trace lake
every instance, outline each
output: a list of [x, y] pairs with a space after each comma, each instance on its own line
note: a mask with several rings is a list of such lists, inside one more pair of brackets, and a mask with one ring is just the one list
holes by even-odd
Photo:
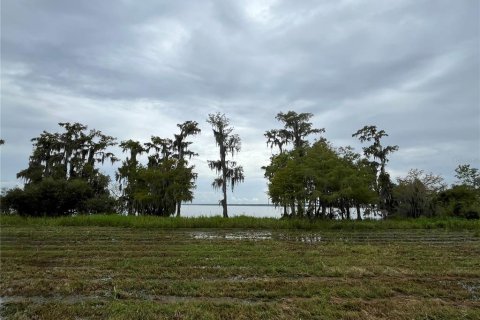
[[[284, 208], [271, 205], [233, 204], [234, 205], [228, 205], [228, 213], [229, 217], [243, 215], [257, 217], [266, 217], [281, 218]], [[186, 217], [213, 216], [222, 216], [222, 208], [220, 205], [210, 204], [182, 204], [181, 212], [181, 216]], [[364, 210], [362, 207], [361, 212], [363, 218], [377, 219], [381, 218], [378, 216], [367, 216], [364, 214]], [[351, 212], [352, 216], [352, 220], [356, 218], [356, 212], [353, 208]]]
[[[245, 215], [257, 217], [271, 217], [280, 218], [284, 209], [280, 207], [276, 208], [271, 205], [228, 205], [228, 216], [234, 216]], [[222, 208], [220, 205], [208, 204], [182, 204], [181, 211], [181, 215], [185, 217], [212, 216], [222, 216]]]

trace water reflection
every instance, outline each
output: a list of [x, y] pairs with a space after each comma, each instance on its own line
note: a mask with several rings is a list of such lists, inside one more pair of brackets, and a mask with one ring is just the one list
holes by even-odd
[[268, 231], [250, 231], [228, 232], [224, 233], [215, 231], [211, 232], [205, 231], [195, 231], [190, 233], [193, 239], [199, 239], [203, 240], [214, 239], [239, 240], [267, 240], [272, 239], [272, 233]]

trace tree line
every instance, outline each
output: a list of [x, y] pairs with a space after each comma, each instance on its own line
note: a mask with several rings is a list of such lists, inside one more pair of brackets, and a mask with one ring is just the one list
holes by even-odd
[[[268, 165], [262, 167], [268, 186], [268, 194], [273, 204], [282, 208], [283, 218], [338, 219], [359, 219], [375, 215], [385, 218], [396, 216], [415, 218], [422, 216], [451, 215], [477, 219], [480, 211], [480, 171], [467, 164], [458, 166], [455, 170], [458, 183], [448, 187], [442, 177], [416, 169], [410, 170], [407, 176], [392, 180], [386, 168], [391, 154], [398, 150], [398, 145], [385, 145], [383, 141], [388, 134], [374, 126], [365, 126], [351, 135], [365, 145], [362, 153], [357, 153], [351, 146], [336, 147], [322, 136], [325, 128], [314, 128], [310, 121], [312, 114], [289, 111], [275, 115], [281, 127], [265, 131], [266, 144], [273, 150]], [[192, 201], [198, 175], [190, 162], [197, 154], [190, 149], [190, 138], [201, 133], [197, 121], [187, 121], [177, 125], [179, 131], [171, 137], [151, 136], [150, 142], [142, 143], [131, 139], [119, 142], [113, 137], [79, 123], [58, 123], [64, 132], [57, 133], [43, 132], [32, 140], [33, 148], [28, 167], [16, 175], [24, 181], [24, 187], [2, 191], [1, 202], [2, 212], [31, 216], [55, 216], [88, 213], [102, 213], [117, 212], [131, 215], [180, 216], [182, 203]], [[212, 183], [212, 188], [221, 190], [222, 198], [219, 202], [224, 217], [228, 217], [227, 191], [245, 180], [243, 168], [233, 158], [241, 149], [241, 140], [224, 113], [208, 114], [207, 122], [211, 127], [220, 158], [208, 161], [208, 166], [218, 174]], [[120, 160], [109, 150], [117, 144], [127, 156], [115, 172], [115, 189], [110, 177], [100, 172], [99, 166], [107, 161], [113, 164]]]

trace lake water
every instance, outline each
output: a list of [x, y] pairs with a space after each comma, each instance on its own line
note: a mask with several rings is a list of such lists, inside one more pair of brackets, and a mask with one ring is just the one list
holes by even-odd
[[[228, 213], [229, 217], [243, 215], [257, 217], [269, 217], [280, 218], [283, 213], [283, 207], [275, 207], [272, 205], [234, 205], [228, 205]], [[211, 216], [222, 216], [222, 208], [220, 205], [208, 204], [182, 204], [181, 212], [181, 216], [188, 217]], [[361, 212], [363, 218], [380, 219], [379, 216], [364, 216], [364, 211], [362, 208]], [[353, 208], [351, 212], [352, 219], [356, 219], [356, 212]]]
[[[258, 217], [271, 217], [280, 218], [284, 209], [280, 207], [276, 208], [274, 206], [262, 205], [228, 205], [228, 216], [235, 216], [244, 215]], [[185, 217], [212, 216], [222, 216], [222, 207], [219, 205], [209, 205], [187, 204], [182, 204], [181, 211], [181, 215]]]

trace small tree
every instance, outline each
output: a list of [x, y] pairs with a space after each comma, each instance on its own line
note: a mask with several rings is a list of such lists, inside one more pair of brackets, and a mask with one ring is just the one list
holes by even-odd
[[[201, 131], [196, 121], [187, 121], [181, 124], [177, 124], [180, 130], [180, 133], [174, 135], [173, 148], [176, 153], [176, 157], [178, 160], [177, 164], [180, 169], [180, 167], [187, 168], [187, 163], [186, 158], [190, 159], [194, 156], [198, 156], [198, 154], [188, 149], [189, 145], [193, 143], [185, 140], [190, 136], [198, 135]], [[179, 217], [181, 212], [181, 201], [177, 201], [176, 212], [177, 217]]]
[[464, 165], [459, 165], [455, 170], [456, 174], [455, 177], [459, 180], [460, 184], [460, 185], [464, 185], [470, 187], [474, 189], [480, 189], [480, 171], [476, 168], [471, 167], [469, 164], [462, 164]]
[[417, 218], [421, 216], [432, 216], [436, 214], [436, 203], [438, 194], [445, 190], [446, 186], [442, 177], [431, 173], [426, 175], [423, 170], [411, 169], [405, 178], [397, 178], [398, 185], [394, 187], [394, 196], [396, 203], [396, 211], [399, 215], [413, 218]]
[[122, 192], [122, 196], [119, 198], [123, 208], [127, 210], [128, 214], [130, 215], [135, 213], [134, 202], [134, 195], [138, 179], [138, 170], [141, 167], [136, 157], [146, 152], [146, 149], [142, 146], [140, 142], [132, 140], [121, 141], [120, 146], [123, 152], [129, 152], [131, 156], [126, 158], [126, 160], [122, 162], [122, 166], [118, 168], [118, 172], [116, 174], [116, 180], [119, 184], [120, 191]]
[[232, 192], [235, 185], [244, 181], [244, 177], [243, 168], [234, 161], [226, 159], [228, 155], [234, 156], [235, 152], [239, 152], [241, 148], [241, 142], [240, 137], [236, 134], [232, 134], [233, 129], [230, 125], [230, 120], [223, 114], [217, 113], [215, 114], [209, 114], [207, 121], [212, 127], [216, 144], [219, 148], [220, 160], [209, 160], [208, 164], [211, 170], [215, 170], [219, 175], [211, 185], [216, 189], [222, 188], [223, 198], [220, 202], [223, 208], [223, 217], [228, 217], [227, 206], [227, 185], [231, 185]]
[[368, 159], [371, 159], [372, 166], [376, 167], [377, 183], [376, 187], [380, 200], [379, 209], [388, 212], [392, 210], [393, 204], [393, 198], [392, 194], [393, 190], [393, 185], [391, 182], [389, 174], [385, 171], [386, 164], [388, 161], [388, 155], [398, 150], [398, 146], [382, 146], [381, 141], [382, 138], [389, 135], [383, 130], [378, 130], [376, 126], [365, 126], [352, 135], [352, 137], [358, 137], [361, 143], [373, 141], [372, 145], [363, 148], [364, 154]]

